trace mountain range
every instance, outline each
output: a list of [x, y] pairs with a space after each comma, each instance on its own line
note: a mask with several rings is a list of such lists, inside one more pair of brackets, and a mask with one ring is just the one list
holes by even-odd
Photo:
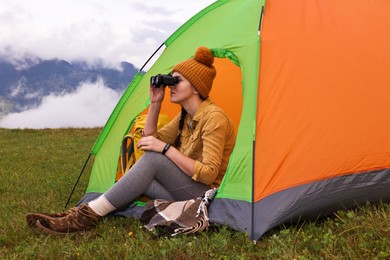
[[92, 66], [86, 62], [80, 61], [71, 63], [67, 61], [58, 59], [45, 60], [35, 59], [33, 63], [28, 64], [29, 60], [24, 61], [28, 66], [22, 67], [0, 58], [0, 116], [13, 112], [19, 112], [29, 108], [38, 106], [41, 102], [43, 97], [52, 94], [60, 94], [69, 93], [75, 91], [80, 84], [84, 82], [95, 82], [102, 79], [108, 87], [122, 93], [138, 71], [133, 64], [126, 62], [121, 62], [118, 69], [111, 68], [104, 66], [102, 62], [95, 64]]

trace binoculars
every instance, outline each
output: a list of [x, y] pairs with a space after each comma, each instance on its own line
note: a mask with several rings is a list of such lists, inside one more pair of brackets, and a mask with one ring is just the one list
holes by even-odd
[[157, 74], [159, 75], [153, 76], [151, 77], [150, 82], [153, 87], [158, 88], [161, 86], [172, 86], [178, 83], [179, 81], [178, 77], [174, 77], [171, 75]]

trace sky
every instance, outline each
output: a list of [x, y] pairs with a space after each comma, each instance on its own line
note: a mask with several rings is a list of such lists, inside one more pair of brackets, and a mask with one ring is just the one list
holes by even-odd
[[[0, 57], [7, 59], [22, 69], [25, 65], [23, 62], [25, 57], [47, 59], [60, 58], [68, 61], [85, 60], [92, 64], [97, 61], [103, 62], [106, 66], [119, 67], [120, 61], [127, 61], [140, 68], [159, 46], [182, 24], [202, 9], [214, 2], [210, 0], [172, 0], [168, 1], [156, 0], [112, 0], [108, 1], [96, 0], [0, 0]], [[87, 102], [76, 101], [78, 95], [88, 98], [88, 91], [94, 92], [93, 84], [86, 82], [80, 85], [76, 92], [62, 96], [51, 96], [45, 97], [44, 102], [37, 108], [16, 114], [11, 114], [0, 120], [0, 127], [13, 128], [45, 128], [72, 127], [71, 122], [66, 125], [56, 123], [50, 115], [54, 111], [50, 104], [53, 99], [58, 101], [63, 98], [74, 105], [79, 103], [79, 113], [74, 119], [73, 125], [80, 127], [103, 126], [120, 96], [112, 94], [101, 80], [95, 86], [98, 91], [102, 91], [102, 95], [106, 94], [113, 100], [100, 100], [107, 111], [102, 111], [97, 121], [87, 123], [86, 119], [81, 116], [91, 110]], [[69, 113], [61, 108], [57, 113]], [[28, 118], [33, 118], [35, 123], [29, 123]]]

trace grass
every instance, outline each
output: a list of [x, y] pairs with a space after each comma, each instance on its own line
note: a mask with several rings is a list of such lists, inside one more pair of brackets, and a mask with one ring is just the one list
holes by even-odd
[[[100, 129], [15, 130], [0, 129], [0, 171], [1, 179], [0, 190], [1, 194], [0, 213], [0, 254], [3, 259], [89, 259], [93, 258], [108, 259], [319, 259], [390, 259], [390, 205], [383, 203], [374, 205], [368, 204], [351, 210], [339, 211], [328, 217], [314, 221], [278, 227], [266, 234], [257, 244], [253, 244], [244, 233], [231, 230], [225, 227], [218, 227], [194, 236], [185, 236], [173, 239], [153, 237], [136, 219], [108, 217], [103, 220], [95, 230], [83, 234], [61, 237], [47, 236], [27, 227], [25, 220], [25, 213], [39, 211], [52, 212], [62, 210]], [[88, 182], [88, 175], [91, 165], [88, 166], [71, 200], [70, 205], [75, 205], [83, 195]]]

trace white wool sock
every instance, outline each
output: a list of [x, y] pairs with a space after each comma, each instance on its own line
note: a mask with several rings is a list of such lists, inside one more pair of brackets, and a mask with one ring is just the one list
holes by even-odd
[[94, 200], [88, 203], [89, 207], [96, 213], [101, 216], [104, 216], [116, 209], [107, 199], [104, 195], [101, 195], [101, 196]]

